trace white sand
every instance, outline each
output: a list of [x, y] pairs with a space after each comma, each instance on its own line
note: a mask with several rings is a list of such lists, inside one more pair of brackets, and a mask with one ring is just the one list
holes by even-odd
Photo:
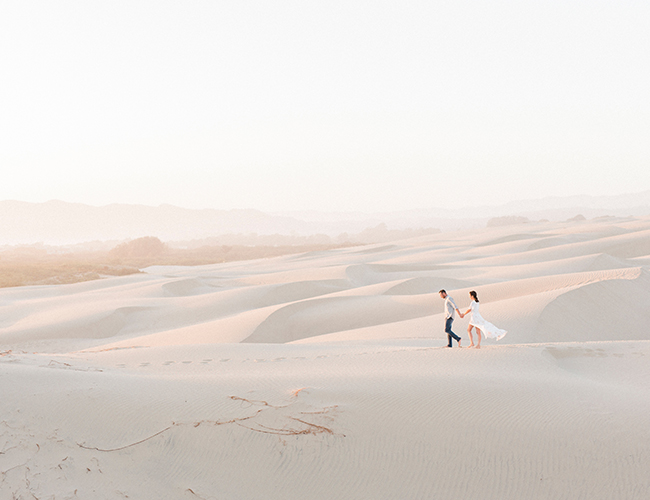
[[[540, 223], [436, 235], [397, 243], [213, 266], [148, 268], [146, 274], [78, 284], [0, 290], [0, 498], [77, 499], [501, 499], [650, 499], [650, 218], [566, 223]], [[502, 341], [483, 340], [482, 349], [447, 349], [439, 288], [447, 288], [463, 311], [469, 303], [468, 290], [477, 290], [484, 318], [509, 331]], [[455, 320], [454, 329], [468, 345], [467, 318]]]

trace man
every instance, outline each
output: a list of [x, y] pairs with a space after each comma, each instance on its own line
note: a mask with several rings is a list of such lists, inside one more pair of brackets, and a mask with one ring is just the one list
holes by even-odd
[[451, 329], [452, 324], [454, 319], [454, 311], [457, 311], [460, 316], [460, 313], [452, 297], [448, 295], [444, 289], [438, 291], [441, 298], [445, 299], [445, 306], [444, 306], [446, 322], [445, 325], [445, 331], [447, 334], [448, 339], [448, 343], [447, 347], [452, 348], [452, 338], [458, 342], [458, 347], [461, 347], [461, 338], [454, 333]]

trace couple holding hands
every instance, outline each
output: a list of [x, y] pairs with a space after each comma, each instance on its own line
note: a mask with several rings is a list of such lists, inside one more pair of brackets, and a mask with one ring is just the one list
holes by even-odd
[[[447, 333], [448, 343], [447, 347], [452, 347], [452, 338], [458, 342], [458, 347], [461, 347], [461, 338], [454, 333], [451, 328], [454, 318], [454, 311], [458, 312], [459, 316], [463, 319], [466, 314], [471, 314], [468, 329], [468, 333], [470, 340], [470, 345], [467, 347], [475, 347], [479, 350], [481, 343], [481, 332], [487, 338], [492, 338], [500, 341], [507, 332], [484, 320], [479, 311], [479, 300], [475, 291], [469, 291], [471, 301], [469, 307], [465, 313], [461, 313], [450, 295], [443, 289], [439, 291], [439, 296], [445, 300], [445, 304], [444, 308], [446, 321], [445, 326], [445, 332]], [[472, 334], [472, 329], [476, 329], [477, 337], [477, 344], [475, 346]]]

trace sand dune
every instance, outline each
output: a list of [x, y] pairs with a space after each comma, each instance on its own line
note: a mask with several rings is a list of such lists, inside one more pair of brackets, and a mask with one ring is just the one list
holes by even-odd
[[[639, 398], [650, 382], [634, 375], [647, 372], [650, 342], [569, 343], [500, 347], [491, 346], [482, 351], [445, 350], [430, 346], [346, 347], [293, 346], [227, 345], [146, 348], [59, 356], [45, 355], [15, 356], [1, 365], [6, 387], [1, 435], [15, 447], [0, 457], [4, 474], [0, 493], [70, 498], [117, 498], [124, 493], [136, 498], [252, 498], [644, 498], [648, 492], [648, 398]], [[24, 387], [36, 390], [26, 397]]]
[[[0, 498], [285, 499], [325, 498], [446, 499], [649, 498], [650, 332], [650, 218], [530, 224], [430, 235], [394, 243], [200, 267], [151, 267], [142, 274], [62, 286], [42, 286], [0, 290], [0, 381]], [[436, 291], [445, 287], [464, 311], [470, 290], [478, 291], [483, 316], [509, 332], [500, 342], [484, 340], [482, 349], [445, 349], [443, 303]], [[456, 318], [454, 329], [467, 345], [467, 319]]]

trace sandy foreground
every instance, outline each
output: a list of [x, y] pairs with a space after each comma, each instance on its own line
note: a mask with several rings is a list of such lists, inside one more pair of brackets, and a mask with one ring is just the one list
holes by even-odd
[[[650, 219], [603, 219], [583, 222], [536, 223], [466, 232], [444, 233], [395, 243], [212, 266], [148, 268], [145, 274], [70, 285], [0, 289], [0, 499], [490, 499], [650, 499]], [[483, 340], [482, 349], [447, 349], [439, 288], [446, 288], [464, 311], [469, 303], [468, 291], [477, 290], [484, 318], [509, 331], [501, 341]], [[468, 345], [467, 319], [456, 319], [454, 329]]]

